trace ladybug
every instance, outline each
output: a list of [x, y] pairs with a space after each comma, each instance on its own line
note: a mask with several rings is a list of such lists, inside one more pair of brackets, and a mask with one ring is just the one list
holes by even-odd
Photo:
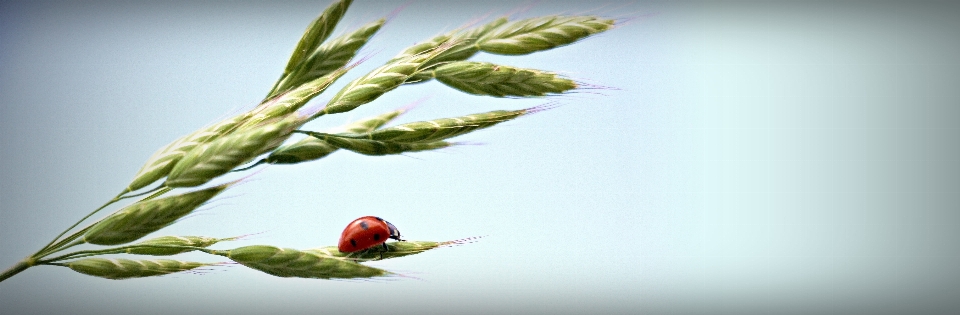
[[388, 249], [385, 243], [387, 239], [394, 239], [399, 241], [403, 241], [398, 230], [395, 226], [379, 217], [373, 216], [364, 216], [353, 221], [348, 224], [342, 233], [338, 245], [339, 252], [348, 253], [364, 250], [378, 245], [382, 245], [384, 250]]

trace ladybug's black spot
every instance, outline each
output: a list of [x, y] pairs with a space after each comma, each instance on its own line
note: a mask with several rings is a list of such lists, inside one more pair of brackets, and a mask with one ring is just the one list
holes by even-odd
[[373, 239], [377, 241], [380, 240], [380, 236], [379, 233], [375, 233], [373, 237]]
[[364, 230], [367, 230], [369, 227], [367, 223], [365, 222], [361, 222], [359, 223], [360, 227]]
[[357, 244], [355, 240], [356, 239], [350, 239], [350, 242], [353, 247], [356, 247], [357, 245]]

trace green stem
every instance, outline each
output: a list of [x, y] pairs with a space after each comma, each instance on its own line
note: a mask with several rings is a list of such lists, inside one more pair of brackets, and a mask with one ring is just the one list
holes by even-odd
[[31, 258], [28, 257], [9, 268], [1, 273], [0, 274], [0, 282], [1, 282], [12, 276], [21, 272], [34, 265], [35, 265], [35, 261]]
[[[84, 234], [93, 226], [91, 225], [65, 239], [58, 243], [52, 248], [46, 251], [39, 256], [33, 257], [37, 259], [48, 256], [55, 253], [60, 252], [69, 248], [83, 244], [87, 242], [84, 240], [74, 240]], [[72, 242], [68, 244], [68, 242]]]
[[146, 248], [180, 249], [186, 249], [205, 252], [212, 254], [211, 250], [201, 247], [174, 245], [130, 245], [118, 247], [96, 250], [85, 250], [74, 252], [51, 258], [37, 261], [38, 264], [49, 264], [53, 262], [77, 258], [81, 258], [99, 255], [112, 254], [119, 254], [126, 253], [129, 249]]
[[81, 219], [62, 232], [44, 247], [39, 251], [32, 257], [37, 257], [36, 255], [44, 252], [52, 248], [52, 246], [56, 243], [58, 239], [87, 219], [96, 213], [108, 206], [112, 204], [121, 200], [123, 193], [121, 193], [106, 203], [85, 216]]
[[[41, 258], [53, 253], [66, 249], [61, 247], [68, 243], [75, 240], [81, 236], [95, 224], [91, 224], [91, 225], [54, 244], [52, 242], [32, 256], [37, 259]], [[121, 194], [86, 216], [59, 235], [57, 237], [54, 242], [66, 233], [97, 212], [109, 205], [123, 199], [137, 196], [139, 195], [121, 197]], [[157, 190], [153, 194], [140, 200], [141, 202], [153, 199], [170, 191], [172, 188], [162, 186], [150, 191]], [[71, 244], [70, 247], [75, 246], [80, 244]]]

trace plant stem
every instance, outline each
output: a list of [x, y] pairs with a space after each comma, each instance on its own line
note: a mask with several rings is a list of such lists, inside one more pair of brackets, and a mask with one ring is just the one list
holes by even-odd
[[188, 249], [210, 253], [210, 250], [201, 247], [173, 245], [131, 245], [125, 246], [98, 250], [85, 250], [74, 252], [51, 258], [37, 261], [38, 264], [47, 264], [68, 259], [79, 258], [107, 254], [119, 254], [127, 252], [128, 249], [147, 248], [181, 249]]
[[37, 257], [37, 255], [56, 247], [51, 247], [56, 243], [58, 239], [87, 219], [96, 213], [108, 206], [122, 199], [123, 192], [106, 203], [85, 216], [55, 237], [55, 238], [33, 256], [31, 257]]
[[21, 272], [34, 265], [35, 261], [29, 257], [22, 260], [13, 266], [4, 271], [0, 275], [0, 282], [1, 282], [8, 278], [12, 277], [12, 276]]

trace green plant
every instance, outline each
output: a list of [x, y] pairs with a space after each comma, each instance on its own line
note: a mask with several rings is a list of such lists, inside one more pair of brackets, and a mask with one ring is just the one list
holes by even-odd
[[[579, 83], [550, 72], [466, 60], [480, 52], [508, 55], [522, 55], [555, 48], [612, 28], [615, 21], [591, 16], [552, 16], [510, 21], [505, 17], [479, 26], [454, 30], [408, 48], [381, 66], [347, 84], [323, 108], [308, 110], [303, 106], [358, 64], [351, 62], [357, 52], [384, 25], [384, 19], [371, 22], [341, 36], [327, 40], [353, 1], [341, 0], [333, 3], [308, 27], [279, 78], [259, 105], [247, 112], [231, 117], [182, 137], [157, 151], [119, 194], [62, 232], [41, 249], [0, 274], [0, 282], [29, 268], [40, 265], [63, 266], [84, 274], [111, 279], [146, 277], [187, 271], [216, 264], [155, 258], [137, 259], [98, 257], [113, 254], [167, 256], [190, 252], [199, 252], [225, 257], [244, 266], [280, 277], [329, 278], [366, 278], [390, 275], [388, 271], [366, 266], [362, 262], [407, 256], [440, 247], [461, 244], [472, 239], [443, 242], [409, 241], [388, 243], [385, 249], [376, 248], [354, 253], [341, 253], [334, 247], [300, 250], [258, 245], [221, 250], [207, 248], [217, 243], [238, 239], [200, 236], [166, 236], [140, 241], [144, 237], [175, 223], [236, 183], [232, 182], [196, 189], [228, 173], [245, 171], [259, 164], [294, 164], [317, 160], [341, 149], [368, 155], [386, 155], [437, 149], [457, 145], [448, 139], [549, 108], [549, 105], [510, 111], [505, 110], [383, 127], [406, 110], [400, 109], [357, 121], [336, 130], [320, 132], [299, 129], [305, 124], [321, 116], [351, 111], [402, 85], [435, 80], [466, 93], [496, 97], [539, 97], [564, 93], [580, 87]], [[76, 229], [96, 213], [119, 201], [146, 196], [83, 228]], [[84, 244], [108, 247], [63, 253], [67, 250]], [[296, 132], [310, 136], [293, 143], [282, 145]], [[166, 195], [177, 188], [194, 190], [185, 193]], [[243, 166], [265, 155], [250, 166]]]

